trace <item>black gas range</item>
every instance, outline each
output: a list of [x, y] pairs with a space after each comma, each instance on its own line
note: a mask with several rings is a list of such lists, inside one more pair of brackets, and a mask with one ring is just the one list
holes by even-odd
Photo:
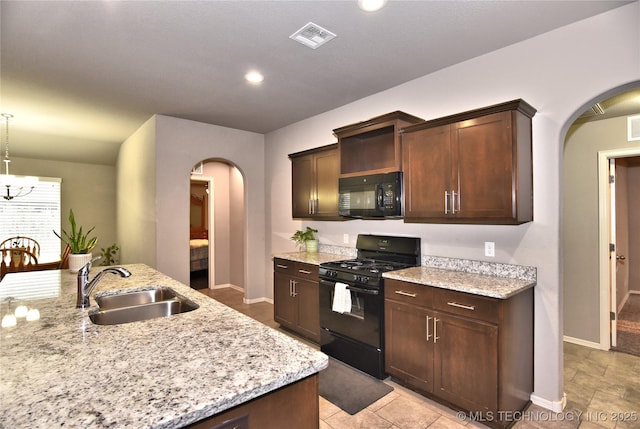
[[357, 240], [357, 258], [320, 264], [319, 271], [320, 297], [321, 350], [331, 356], [380, 379], [385, 378], [384, 367], [384, 284], [382, 273], [420, 265], [421, 254], [419, 238], [359, 234]]

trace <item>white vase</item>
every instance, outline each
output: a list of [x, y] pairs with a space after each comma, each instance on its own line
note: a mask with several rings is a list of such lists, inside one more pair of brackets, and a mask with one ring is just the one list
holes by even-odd
[[85, 254], [69, 254], [69, 271], [75, 273], [77, 272], [92, 259], [92, 253]]

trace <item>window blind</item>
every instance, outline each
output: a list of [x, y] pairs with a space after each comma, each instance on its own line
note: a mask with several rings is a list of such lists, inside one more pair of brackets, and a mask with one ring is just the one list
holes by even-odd
[[54, 178], [40, 177], [32, 192], [27, 195], [8, 200], [0, 199], [0, 241], [13, 236], [26, 236], [34, 239], [39, 242], [41, 249], [40, 262], [54, 261], [60, 259], [61, 247], [61, 241], [52, 231], [61, 232], [61, 178]]

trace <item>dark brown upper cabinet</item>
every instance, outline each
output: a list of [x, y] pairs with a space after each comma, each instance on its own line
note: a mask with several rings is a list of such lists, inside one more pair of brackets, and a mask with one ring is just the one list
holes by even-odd
[[405, 222], [500, 224], [520, 224], [533, 220], [532, 140], [531, 119], [537, 111], [521, 99], [429, 121], [403, 128], [401, 132], [405, 206]]
[[399, 111], [375, 117], [366, 121], [353, 124], [332, 130], [338, 139], [338, 145], [340, 156], [340, 177], [348, 177], [373, 174], [393, 172], [402, 170], [402, 161], [399, 130], [403, 127], [425, 121], [422, 119]]
[[292, 218], [308, 218], [330, 220], [341, 220], [338, 214], [338, 191], [339, 159], [338, 144], [333, 144], [288, 155], [292, 166]]

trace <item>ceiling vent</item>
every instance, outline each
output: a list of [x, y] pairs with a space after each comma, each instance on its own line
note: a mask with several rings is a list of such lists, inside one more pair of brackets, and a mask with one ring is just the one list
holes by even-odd
[[289, 37], [313, 49], [315, 49], [336, 37], [337, 35], [311, 22], [309, 22]]
[[605, 112], [602, 106], [598, 103], [596, 103], [583, 113], [581, 116], [583, 118], [595, 116], [603, 115]]

